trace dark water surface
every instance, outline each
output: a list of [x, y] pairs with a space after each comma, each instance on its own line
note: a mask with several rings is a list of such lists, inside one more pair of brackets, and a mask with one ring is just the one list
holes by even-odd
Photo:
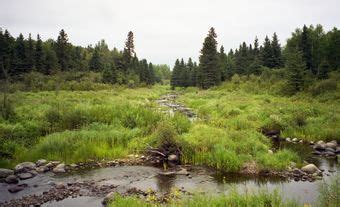
[[[118, 185], [117, 192], [124, 192], [128, 189], [134, 187], [144, 190], [152, 189], [160, 193], [166, 192], [170, 191], [173, 187], [180, 188], [192, 192], [203, 192], [215, 194], [226, 194], [231, 190], [235, 188], [241, 192], [245, 192], [249, 193], [261, 190], [267, 190], [270, 192], [276, 189], [280, 192], [283, 199], [296, 199], [302, 204], [307, 203], [309, 204], [314, 202], [318, 199], [319, 191], [319, 186], [324, 182], [335, 182], [337, 172], [328, 172], [328, 170], [340, 170], [336, 160], [313, 156], [311, 147], [307, 145], [286, 143], [276, 143], [273, 147], [277, 149], [285, 147], [294, 150], [305, 160], [315, 164], [320, 168], [325, 170], [325, 174], [330, 176], [324, 175], [323, 180], [318, 180], [314, 182], [302, 181], [285, 181], [279, 178], [263, 177], [241, 176], [237, 174], [225, 174], [217, 173], [211, 169], [200, 167], [193, 167], [190, 172], [192, 176], [178, 175], [167, 176], [158, 174], [163, 170], [158, 168], [141, 166], [126, 166], [88, 170], [59, 176], [54, 175], [50, 173], [39, 175], [33, 178], [22, 182], [27, 183], [28, 187], [22, 191], [12, 194], [7, 191], [8, 184], [0, 183], [0, 200], [2, 201], [19, 198], [25, 195], [39, 194], [51, 188], [51, 182], [59, 183], [93, 181], [97, 184], [113, 184]], [[44, 206], [80, 206], [84, 207], [89, 206], [101, 206], [101, 202], [102, 198], [92, 197], [80, 197], [76, 198], [69, 198], [62, 201], [46, 203]], [[33, 184], [37, 184], [36, 188]]]

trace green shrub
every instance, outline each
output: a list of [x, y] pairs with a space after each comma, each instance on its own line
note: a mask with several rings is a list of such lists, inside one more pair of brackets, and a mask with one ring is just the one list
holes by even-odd
[[330, 79], [325, 79], [327, 80], [323, 80], [317, 83], [312, 87], [311, 86], [310, 92], [311, 90], [312, 95], [316, 96], [322, 94], [323, 94], [329, 91], [335, 91], [337, 88], [337, 84], [336, 80]]

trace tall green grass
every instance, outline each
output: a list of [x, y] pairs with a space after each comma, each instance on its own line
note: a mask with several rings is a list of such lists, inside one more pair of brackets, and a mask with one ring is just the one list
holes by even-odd
[[195, 194], [194, 196], [190, 197], [182, 197], [184, 198], [170, 200], [170, 202], [165, 204], [158, 203], [154, 202], [148, 202], [142, 199], [138, 198], [134, 196], [123, 197], [117, 194], [114, 197], [110, 204], [110, 206], [120, 207], [135, 206], [149, 207], [154, 206], [163, 206], [176, 207], [174, 206], [183, 207], [204, 207], [208, 206], [217, 207], [227, 206], [240, 207], [256, 207], [260, 206], [291, 207], [295, 207], [299, 206], [297, 202], [289, 200], [283, 201], [279, 193], [275, 191], [271, 193], [267, 192], [260, 192], [256, 194], [239, 194], [236, 190], [227, 195], [218, 195], [216, 196]]

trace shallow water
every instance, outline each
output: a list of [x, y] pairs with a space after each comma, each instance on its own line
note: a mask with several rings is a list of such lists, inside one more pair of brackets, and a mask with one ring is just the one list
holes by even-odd
[[[81, 171], [80, 172], [56, 176], [51, 173], [35, 176], [37, 177], [21, 182], [29, 184], [27, 188], [20, 192], [12, 194], [7, 191], [8, 184], [0, 183], [0, 200], [2, 201], [19, 198], [25, 195], [39, 194], [51, 188], [51, 182], [59, 183], [93, 181], [97, 184], [113, 184], [118, 185], [117, 192], [124, 192], [128, 189], [134, 187], [143, 190], [152, 189], [160, 193], [168, 192], [174, 187], [192, 192], [203, 192], [215, 194], [227, 193], [231, 190], [235, 188], [241, 192], [257, 192], [261, 190], [273, 191], [275, 189], [279, 190], [283, 199], [295, 199], [302, 203], [314, 203], [318, 197], [318, 190], [319, 186], [323, 181], [327, 182], [331, 182], [331, 178], [335, 178], [337, 172], [329, 173], [328, 170], [339, 170], [339, 165], [332, 160], [319, 157], [315, 157], [306, 155], [306, 159], [315, 161], [313, 162], [324, 170], [329, 176], [324, 175], [324, 180], [312, 182], [304, 181], [285, 181], [278, 178], [253, 176], [242, 176], [235, 174], [225, 174], [217, 173], [210, 169], [202, 167], [189, 167], [192, 178], [184, 175], [171, 175], [173, 176], [158, 175], [162, 170], [154, 167], [138, 166], [126, 166], [96, 169]], [[43, 205], [45, 206], [101, 206], [101, 202], [102, 198], [92, 197], [80, 197], [76, 198], [70, 198], [57, 202], [50, 202]], [[307, 146], [296, 144], [295, 149], [303, 149]], [[33, 187], [34, 183], [38, 186]]]

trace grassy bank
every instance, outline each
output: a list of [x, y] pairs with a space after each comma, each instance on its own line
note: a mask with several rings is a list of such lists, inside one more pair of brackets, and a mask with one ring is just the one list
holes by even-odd
[[109, 206], [117, 206], [121, 207], [134, 206], [141, 206], [146, 207], [157, 206], [162, 207], [160, 206], [178, 207], [182, 206], [189, 207], [220, 206], [228, 206], [241, 207], [245, 206], [250, 207], [264, 206], [287, 207], [295, 207], [300, 206], [294, 201], [283, 201], [278, 192], [269, 193], [267, 192], [262, 192], [255, 194], [240, 194], [235, 191], [227, 195], [210, 196], [208, 195], [203, 196], [198, 194], [191, 197], [179, 197], [175, 195], [170, 195], [169, 203], [163, 204], [152, 201], [151, 196], [147, 197], [146, 200], [141, 199], [133, 196], [123, 197], [117, 194], [111, 202]]
[[314, 96], [311, 92], [301, 93], [291, 97], [282, 95], [280, 91], [283, 85], [280, 81], [273, 83], [269, 81], [262, 84], [261, 77], [242, 77], [237, 80], [233, 80], [218, 87], [203, 91], [196, 88], [181, 89], [177, 92], [181, 94], [178, 101], [183, 103], [194, 110], [198, 114], [199, 120], [191, 123], [187, 118], [180, 114], [170, 117], [159, 112], [155, 100], [163, 94], [172, 92], [168, 86], [155, 86], [151, 88], [139, 88], [131, 89], [120, 87], [115, 87], [109, 90], [89, 91], [61, 91], [57, 93], [52, 91], [38, 92], [17, 92], [9, 95], [13, 105], [14, 113], [8, 120], [0, 119], [0, 138], [1, 166], [11, 166], [20, 161], [33, 161], [43, 158], [51, 160], [60, 160], [68, 163], [85, 161], [89, 159], [96, 160], [122, 158], [129, 154], [142, 152], [148, 145], [155, 146], [160, 145], [166, 141], [173, 142], [180, 147], [183, 154], [181, 158], [184, 163], [200, 164], [231, 172], [238, 172], [242, 170], [256, 172], [263, 169], [276, 170], [286, 169], [292, 161], [299, 163], [302, 161], [296, 154], [288, 150], [275, 151], [273, 155], [267, 151], [271, 148], [270, 140], [261, 133], [261, 129], [279, 129], [284, 137], [296, 137], [306, 140], [340, 140], [339, 121], [340, 111], [338, 90], [333, 90]]

